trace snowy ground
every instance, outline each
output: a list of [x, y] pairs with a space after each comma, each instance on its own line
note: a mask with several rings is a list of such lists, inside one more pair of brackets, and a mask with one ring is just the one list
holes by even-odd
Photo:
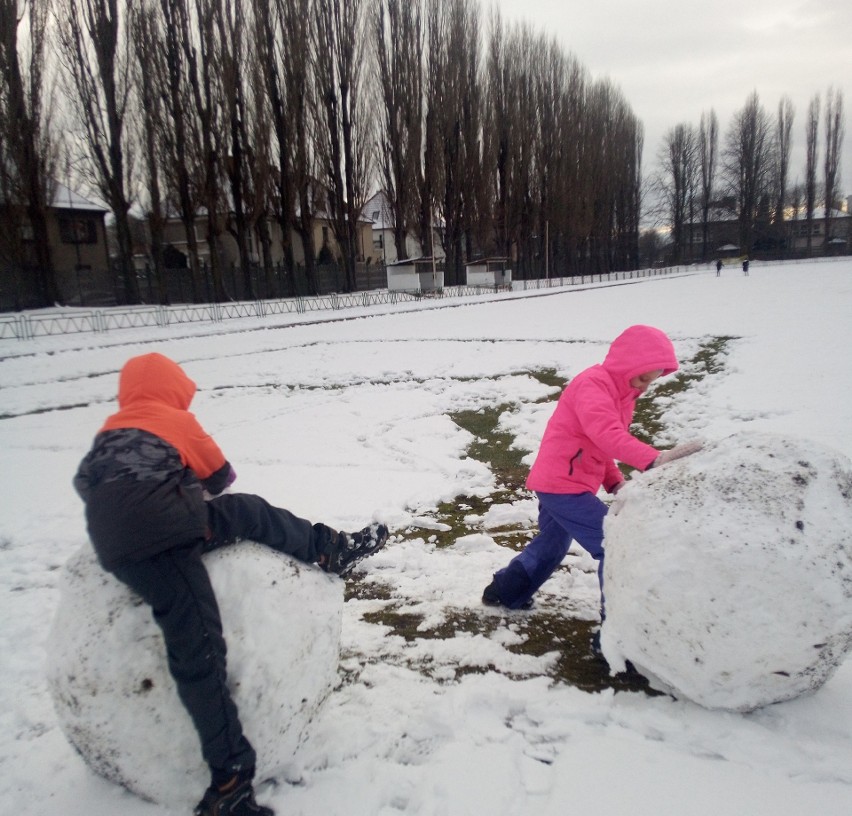
[[[712, 440], [745, 429], [796, 435], [852, 455], [852, 363], [848, 325], [852, 307], [852, 261], [788, 265], [752, 264], [751, 273], [702, 271], [680, 277], [466, 301], [347, 312], [341, 321], [286, 327], [282, 318], [0, 342], [0, 493], [0, 811], [18, 816], [174, 816], [186, 812], [146, 803], [94, 776], [68, 745], [58, 727], [44, 677], [44, 644], [58, 601], [58, 569], [85, 540], [82, 507], [70, 479], [104, 417], [113, 410], [118, 369], [132, 355], [157, 349], [182, 363], [200, 387], [193, 409], [237, 468], [239, 490], [256, 492], [312, 520], [352, 529], [378, 517], [390, 523], [396, 538], [383, 554], [365, 562], [347, 588], [339, 684], [305, 744], [281, 775], [280, 785], [259, 795], [283, 816], [417, 814], [425, 816], [560, 814], [591, 811], [604, 816], [704, 816], [728, 814], [847, 816], [852, 810], [852, 660], [814, 695], [744, 715], [705, 710], [691, 703], [608, 687], [596, 692], [567, 682], [560, 631], [595, 620], [597, 587], [588, 558], [576, 551], [542, 592], [535, 612], [502, 615], [479, 605], [480, 590], [536, 521], [534, 502], [502, 487], [502, 477], [466, 454], [475, 437], [450, 417], [504, 405], [499, 426], [526, 452], [535, 449], [557, 393], [554, 383], [602, 359], [610, 341], [627, 325], [646, 322], [668, 331], [687, 372], [697, 374], [684, 390], [648, 396], [662, 412], [656, 439], [662, 446], [700, 435]], [[568, 662], [589, 664], [590, 656], [574, 652]]]

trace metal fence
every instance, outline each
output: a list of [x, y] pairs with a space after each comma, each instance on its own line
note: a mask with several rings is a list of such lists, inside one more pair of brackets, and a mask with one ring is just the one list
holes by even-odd
[[260, 318], [285, 314], [302, 314], [401, 303], [498, 294], [508, 292], [569, 287], [661, 276], [684, 272], [689, 267], [669, 267], [664, 269], [653, 269], [614, 273], [515, 281], [511, 286], [454, 286], [432, 291], [403, 291], [375, 290], [301, 297], [199, 304], [155, 305], [93, 309], [67, 308], [59, 310], [42, 310], [0, 315], [0, 339], [16, 339], [23, 340], [52, 335], [70, 334], [196, 323], [215, 323], [237, 318]]

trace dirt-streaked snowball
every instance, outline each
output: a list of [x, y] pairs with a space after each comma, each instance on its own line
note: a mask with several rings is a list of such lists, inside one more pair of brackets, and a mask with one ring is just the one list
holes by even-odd
[[[167, 667], [164, 643], [148, 606], [99, 566], [88, 545], [71, 558], [64, 569], [62, 594], [48, 643], [48, 679], [58, 717], [65, 735], [94, 771], [147, 799], [167, 805], [190, 806], [200, 799], [210, 775], [201, 757], [199, 739], [179, 698]], [[229, 683], [245, 730], [258, 755], [257, 778], [271, 776], [291, 759], [311, 719], [336, 683], [343, 601], [343, 582], [255, 543], [244, 542], [203, 556], [219, 603], [228, 650]]]
[[602, 632], [602, 649], [613, 670], [622, 669], [628, 659], [657, 686], [710, 708], [746, 711], [796, 697], [821, 686], [834, 672], [852, 646], [852, 464], [845, 456], [802, 439], [742, 432], [705, 447], [701, 452], [635, 477], [619, 494], [606, 520], [605, 582], [607, 617]]

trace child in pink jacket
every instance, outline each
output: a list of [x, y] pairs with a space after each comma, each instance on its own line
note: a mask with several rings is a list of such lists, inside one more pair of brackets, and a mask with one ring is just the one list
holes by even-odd
[[539, 502], [539, 533], [509, 564], [494, 574], [492, 583], [483, 591], [483, 603], [516, 609], [531, 607], [533, 595], [564, 559], [572, 540], [576, 540], [598, 563], [598, 579], [603, 587], [603, 522], [608, 508], [596, 495], [601, 488], [614, 495], [624, 483], [624, 478], [616, 463], [616, 459], [642, 471], [699, 451], [701, 442], [690, 442], [661, 453], [629, 433], [637, 398], [659, 377], [676, 372], [678, 364], [671, 341], [660, 329], [639, 324], [625, 330], [612, 344], [603, 363], [588, 368], [572, 379], [564, 390], [547, 425], [536, 460], [527, 479], [527, 487], [536, 492]]

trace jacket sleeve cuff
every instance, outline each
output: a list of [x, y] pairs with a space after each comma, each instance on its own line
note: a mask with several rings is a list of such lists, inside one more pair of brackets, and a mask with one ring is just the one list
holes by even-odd
[[225, 463], [208, 477], [202, 480], [202, 484], [205, 490], [212, 495], [215, 496], [221, 493], [233, 482], [236, 476], [230, 463], [226, 460]]
[[604, 485], [605, 489], [608, 494], [612, 495], [618, 487], [626, 481], [625, 479], [620, 479], [608, 484]]

